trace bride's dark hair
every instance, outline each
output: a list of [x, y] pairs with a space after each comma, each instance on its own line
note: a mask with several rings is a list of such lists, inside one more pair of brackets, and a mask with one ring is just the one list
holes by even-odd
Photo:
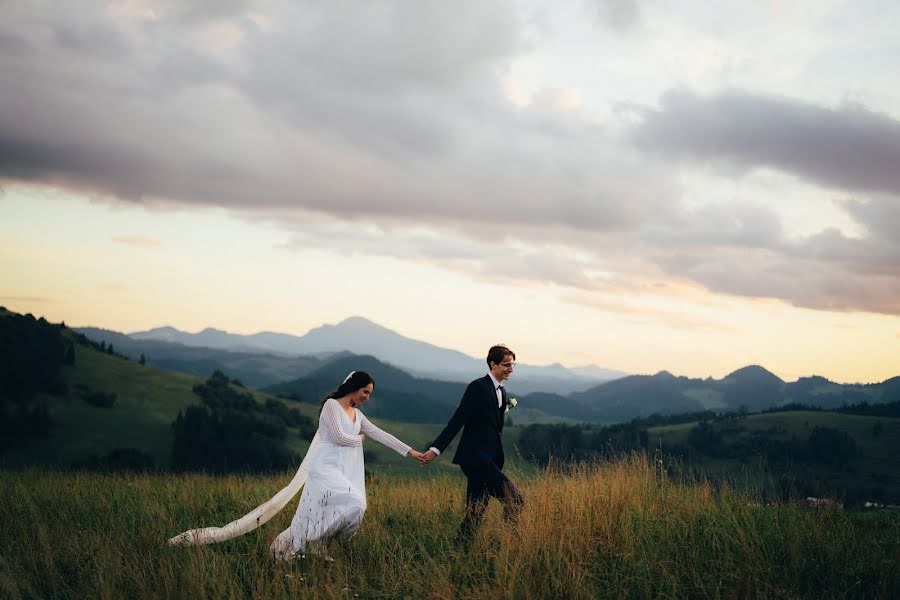
[[333, 398], [340, 398], [365, 387], [370, 384], [374, 385], [375, 381], [371, 375], [363, 371], [353, 371], [344, 381], [341, 385], [326, 395], [320, 402], [319, 413], [321, 413], [322, 408], [327, 400]]

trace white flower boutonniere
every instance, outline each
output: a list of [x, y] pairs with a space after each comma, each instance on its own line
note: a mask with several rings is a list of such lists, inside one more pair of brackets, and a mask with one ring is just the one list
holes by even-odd
[[513, 409], [517, 407], [518, 401], [517, 397], [513, 396], [509, 396], [508, 395], [506, 404], [507, 406], [507, 410], [509, 410]]

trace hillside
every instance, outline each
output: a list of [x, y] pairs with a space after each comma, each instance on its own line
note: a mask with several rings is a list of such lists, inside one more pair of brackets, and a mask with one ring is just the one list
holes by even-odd
[[[39, 392], [32, 400], [46, 407], [50, 420], [46, 435], [34, 435], [17, 441], [13, 447], [0, 450], [0, 468], [20, 468], [26, 466], [49, 466], [66, 468], [93, 455], [103, 456], [116, 449], [133, 448], [149, 455], [156, 467], [167, 468], [170, 464], [173, 438], [172, 423], [188, 406], [201, 404], [201, 400], [192, 390], [207, 379], [148, 366], [102, 350], [93, 344], [75, 342], [77, 334], [63, 327], [47, 324], [49, 330], [62, 338], [72, 350], [72, 365], [61, 366], [62, 391], [57, 393]], [[422, 447], [435, 438], [441, 426], [392, 422], [378, 417], [364, 407], [375, 423], [416, 447]], [[409, 459], [404, 460], [395, 453], [374, 442], [366, 445], [367, 467], [371, 470], [400, 470], [416, 473], [419, 468]], [[309, 444], [296, 430], [288, 429], [287, 445], [301, 456]], [[297, 408], [313, 420], [317, 420], [317, 405], [287, 401], [288, 406]], [[261, 404], [276, 398], [265, 392], [246, 390]], [[85, 400], [88, 395], [112, 399], [109, 407], [89, 403]], [[4, 338], [4, 348], [14, 348], [22, 342]], [[346, 373], [342, 364], [340, 377], [326, 373], [331, 382], [340, 381]], [[383, 410], [394, 402], [386, 397], [380, 401]], [[448, 461], [435, 467], [439, 470], [452, 468]], [[19, 316], [6, 312], [5, 316]]]
[[[777, 475], [778, 486], [792, 486], [803, 495], [836, 493], [853, 502], [875, 499], [900, 502], [900, 473], [897, 468], [897, 458], [900, 454], [900, 418], [879, 417], [820, 411], [788, 411], [748, 415], [711, 422], [705, 436], [697, 436], [697, 423], [655, 427], [648, 430], [651, 445], [664, 451], [685, 456], [691, 466], [705, 473], [739, 475], [758, 474], [764, 462], [770, 477]], [[838, 452], [842, 439], [850, 444], [842, 454]], [[823, 440], [818, 446], [814, 442], [815, 435]]]
[[525, 427], [519, 432], [517, 447], [521, 454], [541, 465], [614, 458], [633, 452], [653, 457], [658, 466], [675, 477], [698, 475], [780, 500], [810, 496], [839, 497], [851, 506], [859, 506], [868, 501], [900, 504], [900, 474], [896, 460], [900, 453], [900, 401], [887, 404], [844, 407], [840, 412], [817, 410], [784, 410], [754, 414], [735, 413], [718, 417], [711, 411], [667, 417], [657, 416], [609, 426], [588, 425], [538, 424]]
[[368, 371], [376, 380], [374, 393], [365, 408], [368, 415], [395, 420], [424, 423], [441, 423], [447, 421], [458, 404], [467, 384], [417, 378], [371, 356], [352, 356], [335, 359], [304, 377], [265, 388], [268, 393], [293, 398], [316, 406], [325, 395], [336, 388], [351, 370]]

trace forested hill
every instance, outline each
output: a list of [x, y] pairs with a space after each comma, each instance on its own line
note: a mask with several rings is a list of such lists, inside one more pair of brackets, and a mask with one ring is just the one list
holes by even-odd
[[652, 375], [640, 375], [630, 376], [594, 387], [586, 391], [565, 396], [546, 394], [527, 396], [524, 400], [525, 404], [549, 414], [558, 414], [574, 420], [599, 423], [615, 423], [656, 414], [675, 414], [701, 411], [726, 412], [756, 412], [790, 404], [796, 404], [827, 409], [866, 402], [872, 404], [900, 401], [900, 376], [875, 384], [839, 384], [818, 376], [806, 377], [790, 383], [784, 381], [760, 366], [752, 365], [738, 370], [721, 379], [695, 379], [677, 376], [665, 371]]
[[111, 346], [96, 343], [62, 325], [0, 309], [0, 467], [34, 466], [149, 469], [154, 468], [197, 469], [213, 471], [281, 469], [296, 465], [296, 455], [304, 450], [315, 429], [315, 409], [249, 390], [218, 372], [206, 379], [152, 367], [117, 354]]
[[366, 405], [366, 412], [369, 416], [416, 423], [439, 423], [447, 421], [457, 406], [467, 384], [418, 378], [385, 363], [372, 356], [349, 356], [333, 360], [305, 377], [265, 388], [266, 392], [317, 405], [325, 395], [336, 388], [351, 371], [360, 370], [369, 372], [376, 380], [374, 392], [371, 399]]

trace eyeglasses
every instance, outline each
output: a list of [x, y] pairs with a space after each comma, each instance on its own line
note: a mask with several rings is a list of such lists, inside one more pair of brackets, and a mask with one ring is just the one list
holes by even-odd
[[503, 362], [499, 363], [501, 367], [508, 368], [514, 368], [516, 365], [516, 363], [512, 361], [508, 361], [510, 362]]

